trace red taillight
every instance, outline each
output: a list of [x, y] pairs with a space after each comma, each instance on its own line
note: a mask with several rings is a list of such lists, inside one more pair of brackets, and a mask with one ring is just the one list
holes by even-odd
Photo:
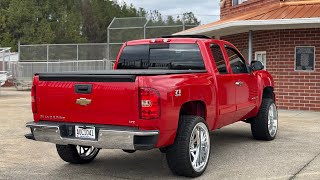
[[160, 108], [161, 110], [160, 103], [160, 95], [158, 91], [154, 89], [150, 88], [140, 88], [139, 91], [139, 98], [140, 104], [139, 108], [140, 118], [143, 119], [156, 119], [160, 117]]
[[32, 111], [33, 113], [37, 113], [37, 109], [36, 96], [36, 87], [34, 84], [32, 87], [31, 93], [32, 107]]

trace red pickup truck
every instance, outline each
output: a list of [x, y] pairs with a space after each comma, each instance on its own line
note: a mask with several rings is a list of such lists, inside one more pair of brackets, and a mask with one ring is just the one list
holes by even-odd
[[225, 41], [212, 39], [201, 36], [167, 36], [161, 38], [130, 41], [125, 43], [121, 49], [113, 70], [97, 72], [39, 73], [35, 75], [32, 88], [32, 108], [34, 121], [26, 124], [31, 130], [31, 134], [24, 135], [29, 139], [54, 143], [61, 158], [66, 162], [79, 164], [88, 163], [96, 157], [100, 149], [122, 149], [126, 152], [132, 153], [138, 150], [147, 150], [158, 148], [166, 154], [168, 165], [174, 174], [190, 177], [200, 176], [206, 170], [210, 153], [210, 136], [209, 132], [239, 121], [250, 123], [253, 137], [260, 140], [273, 140], [276, 136], [278, 125], [277, 109], [275, 103], [274, 85], [273, 80], [269, 73], [263, 70], [263, 64], [258, 61], [254, 61], [249, 65], [234, 45]]

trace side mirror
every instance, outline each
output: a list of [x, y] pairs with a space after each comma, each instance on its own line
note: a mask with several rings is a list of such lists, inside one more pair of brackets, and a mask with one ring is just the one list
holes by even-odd
[[254, 60], [254, 61], [251, 62], [251, 67], [253, 71], [263, 70], [264, 68], [264, 66], [262, 62]]

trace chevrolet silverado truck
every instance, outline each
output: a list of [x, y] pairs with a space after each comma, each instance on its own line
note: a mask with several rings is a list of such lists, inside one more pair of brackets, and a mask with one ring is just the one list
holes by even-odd
[[131, 154], [137, 150], [150, 150], [156, 148], [165, 153], [168, 165], [172, 172], [177, 175], [191, 177], [198, 177], [204, 172], [209, 162], [211, 138], [209, 132], [240, 121], [250, 123], [252, 134], [255, 139], [269, 141], [276, 137], [278, 125], [278, 116], [275, 102], [274, 83], [270, 74], [263, 69], [263, 64], [258, 61], [253, 61], [249, 64], [234, 45], [225, 41], [212, 39], [202, 36], [189, 35], [191, 36], [166, 36], [161, 38], [137, 40], [126, 42], [121, 48], [113, 70], [90, 72], [43, 73], [35, 74], [31, 93], [32, 99], [32, 109], [34, 120], [25, 125], [32, 130], [30, 134], [25, 134], [26, 138], [38, 141], [54, 143], [60, 157], [66, 162], [78, 164], [89, 163], [96, 157], [100, 149], [121, 149]]

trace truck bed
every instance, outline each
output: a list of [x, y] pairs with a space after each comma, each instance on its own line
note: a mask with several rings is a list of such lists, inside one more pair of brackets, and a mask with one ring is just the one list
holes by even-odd
[[53, 73], [39, 73], [35, 74], [38, 75], [40, 81], [64, 81], [87, 82], [134, 82], [136, 77], [140, 75], [143, 76], [165, 75], [176, 74], [180, 74], [201, 73], [205, 73], [208, 71], [204, 70], [160, 70], [146, 69], [144, 70], [116, 70], [94, 71], [73, 72]]

